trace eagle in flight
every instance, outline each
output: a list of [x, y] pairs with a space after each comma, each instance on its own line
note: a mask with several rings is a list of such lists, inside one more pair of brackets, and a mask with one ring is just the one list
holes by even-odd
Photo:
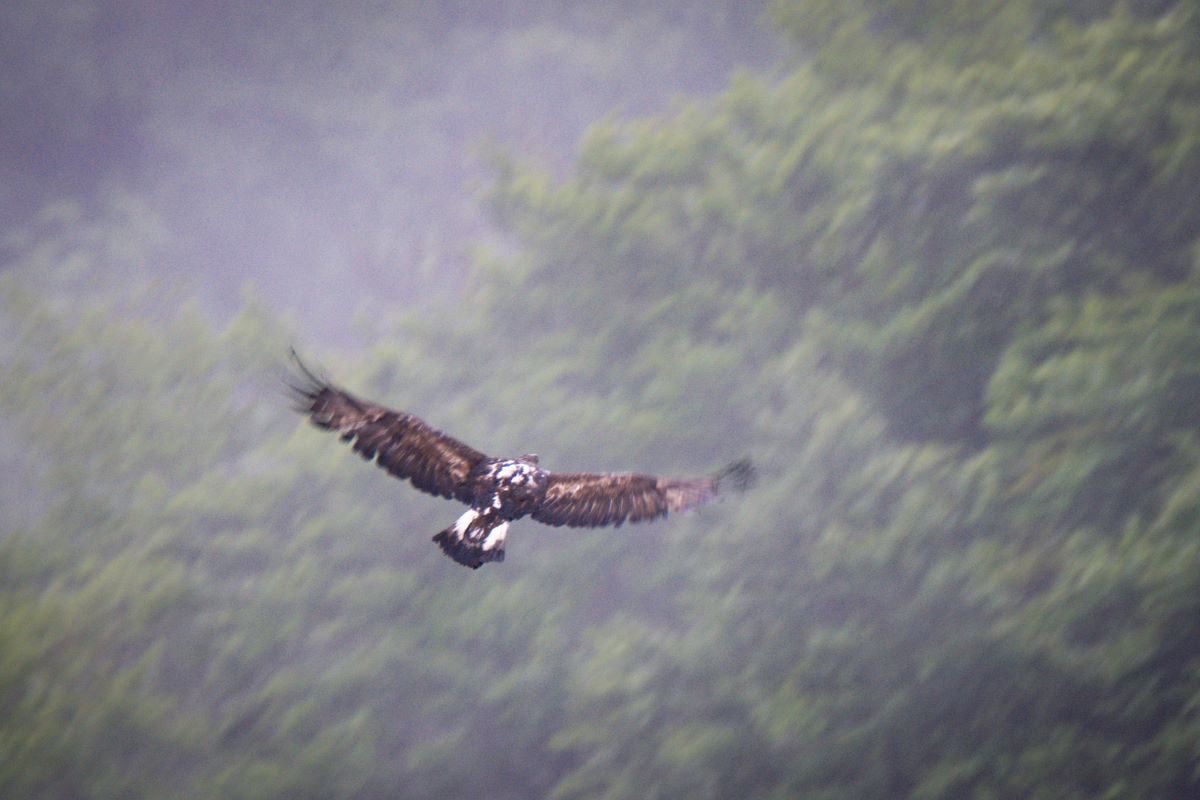
[[706, 504], [727, 488], [746, 490], [754, 479], [754, 470], [749, 460], [736, 461], [710, 476], [666, 477], [632, 473], [572, 473], [541, 470], [535, 453], [513, 458], [492, 458], [441, 432], [415, 416], [359, 399], [312, 372], [293, 351], [292, 356], [300, 371], [297, 382], [289, 384], [298, 402], [297, 409], [319, 428], [335, 431], [366, 460], [372, 460], [396, 477], [410, 481], [420, 491], [468, 504], [468, 510], [433, 538], [445, 554], [458, 563], [475, 569], [489, 561], [503, 561], [509, 522], [527, 516], [551, 526], [598, 527], [651, 520]]

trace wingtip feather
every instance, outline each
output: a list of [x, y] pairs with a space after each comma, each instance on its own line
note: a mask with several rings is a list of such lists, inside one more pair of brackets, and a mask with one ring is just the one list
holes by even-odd
[[312, 412], [313, 404], [321, 392], [331, 387], [327, 377], [311, 368], [305, 363], [293, 346], [288, 350], [290, 358], [298, 372], [290, 370], [283, 378], [284, 385], [290, 394], [294, 402], [293, 409], [298, 412], [306, 414]]
[[757, 472], [750, 458], [743, 458], [726, 465], [713, 476], [719, 490], [729, 490], [744, 492], [752, 488], [757, 481]]

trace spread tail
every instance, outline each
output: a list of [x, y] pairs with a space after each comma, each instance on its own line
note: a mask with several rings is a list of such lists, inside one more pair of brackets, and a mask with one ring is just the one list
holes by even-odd
[[490, 561], [503, 561], [505, 556], [504, 547], [509, 523], [495, 515], [492, 509], [481, 511], [469, 508], [455, 523], [432, 537], [444, 553], [459, 564], [475, 569]]

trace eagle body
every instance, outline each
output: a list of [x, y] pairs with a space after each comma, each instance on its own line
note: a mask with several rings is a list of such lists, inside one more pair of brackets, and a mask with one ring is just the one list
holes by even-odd
[[711, 502], [724, 486], [744, 491], [753, 481], [753, 469], [747, 460], [736, 462], [712, 475], [693, 477], [665, 477], [634, 473], [567, 473], [542, 470], [535, 454], [512, 458], [492, 458], [437, 430], [415, 416], [362, 400], [311, 372], [292, 351], [292, 355], [300, 371], [297, 382], [289, 384], [298, 402], [297, 409], [319, 428], [336, 431], [357, 453], [422, 491], [466, 504], [468, 508], [454, 523], [432, 537], [445, 554], [457, 562], [474, 569], [489, 561], [502, 561], [510, 522], [527, 516], [551, 526], [598, 527], [651, 520]]
[[471, 480], [475, 488], [472, 505], [477, 508], [493, 508], [503, 519], [514, 520], [532, 513], [543, 500], [550, 482], [549, 473], [537, 467], [537, 455], [527, 455], [517, 459], [488, 459], [474, 471]]
[[538, 468], [536, 455], [527, 455], [517, 459], [488, 459], [473, 470], [470, 479], [474, 488], [471, 508], [452, 525], [435, 535], [433, 539], [447, 555], [459, 563], [476, 568], [489, 561], [502, 561], [509, 522], [531, 514], [544, 498], [549, 481], [549, 473]]

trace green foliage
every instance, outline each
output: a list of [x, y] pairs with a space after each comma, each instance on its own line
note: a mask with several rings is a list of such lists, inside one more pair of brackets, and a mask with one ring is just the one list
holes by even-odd
[[[593, 126], [567, 176], [498, 155], [488, 204], [523, 246], [511, 257], [481, 254], [456, 305], [378, 322], [369, 351], [321, 355], [342, 384], [421, 415], [490, 452], [538, 451], [551, 467], [703, 471], [748, 451], [763, 475], [751, 496], [655, 526], [592, 534], [517, 525], [507, 563], [471, 573], [440, 557], [427, 539], [457, 511], [405, 488], [291, 416], [277, 387], [288, 331], [255, 303], [221, 324], [192, 304], [158, 307], [152, 265], [177, 234], [135, 197], [54, 206], [8, 239], [13, 257], [0, 286], [4, 466], [21, 479], [0, 532], [0, 795], [27, 797], [497, 797], [1134, 798], [1196, 795], [1200, 680], [1200, 243], [1200, 92], [1195, 4], [865, 2], [778, 2], [775, 18], [804, 44], [803, 61], [773, 80], [737, 75], [723, 94], [658, 119]], [[128, 292], [96, 291], [114, 269]]]

